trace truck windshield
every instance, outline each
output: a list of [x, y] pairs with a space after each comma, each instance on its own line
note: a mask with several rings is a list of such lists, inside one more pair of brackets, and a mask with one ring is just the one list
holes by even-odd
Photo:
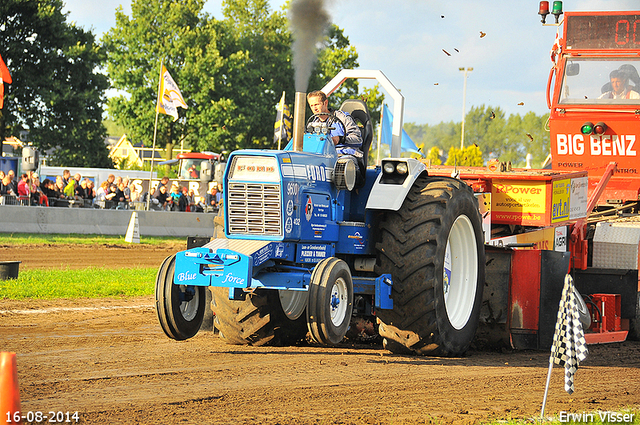
[[629, 104], [636, 105], [640, 104], [640, 77], [637, 70], [640, 66], [640, 59], [631, 59], [575, 58], [567, 60], [564, 72], [559, 102], [561, 104]]
[[180, 169], [180, 177], [183, 179], [198, 179], [200, 175], [200, 166], [203, 160], [201, 159], [182, 159]]

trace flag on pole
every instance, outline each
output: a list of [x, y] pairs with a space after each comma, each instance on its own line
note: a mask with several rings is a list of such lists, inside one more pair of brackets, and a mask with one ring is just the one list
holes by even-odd
[[287, 142], [292, 136], [292, 124], [293, 118], [288, 106], [285, 102], [285, 92], [283, 92], [281, 99], [277, 106], [276, 120], [274, 126], [274, 143], [278, 142], [278, 148], [279, 150], [281, 141]]
[[162, 64], [160, 77], [158, 97], [157, 108], [156, 107], [157, 112], [173, 116], [175, 122], [179, 117], [176, 107], [188, 108], [177, 85], [163, 64]]
[[557, 318], [551, 351], [550, 361], [565, 368], [565, 391], [571, 395], [574, 391], [574, 376], [581, 361], [585, 360], [588, 354], [588, 350], [584, 336], [583, 328], [580, 319], [577, 296], [571, 276], [567, 273], [565, 280]]
[[[383, 105], [381, 116], [381, 144], [385, 144], [391, 147], [392, 139], [392, 130], [393, 116], [385, 103]], [[402, 128], [401, 143], [401, 152], [412, 152], [420, 155], [424, 157], [424, 155], [417, 147], [405, 130]]]
[[0, 109], [4, 108], [3, 107], [4, 101], [4, 83], [11, 84], [12, 82], [12, 78], [6, 65], [4, 61], [0, 55]]

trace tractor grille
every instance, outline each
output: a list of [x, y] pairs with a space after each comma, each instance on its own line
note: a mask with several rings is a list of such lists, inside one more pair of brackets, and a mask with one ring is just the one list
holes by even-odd
[[243, 183], [233, 183], [229, 182], [227, 206], [229, 229], [229, 234], [238, 234], [278, 236], [282, 236], [281, 193], [279, 184]]

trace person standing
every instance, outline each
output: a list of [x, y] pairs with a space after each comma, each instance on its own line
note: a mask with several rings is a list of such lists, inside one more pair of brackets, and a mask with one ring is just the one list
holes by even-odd
[[30, 183], [28, 175], [24, 172], [21, 176], [21, 179], [17, 186], [18, 199], [21, 205], [30, 205]]

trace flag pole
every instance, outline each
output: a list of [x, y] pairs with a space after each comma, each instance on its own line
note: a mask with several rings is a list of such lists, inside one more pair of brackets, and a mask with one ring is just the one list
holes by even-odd
[[161, 98], [161, 81], [163, 77], [162, 74], [163, 62], [161, 59], [160, 71], [158, 75], [160, 76], [158, 86], [158, 95], [155, 110], [156, 110], [155, 119], [153, 141], [151, 156], [151, 160], [150, 173], [148, 194], [147, 199], [146, 210], [149, 211], [150, 207], [150, 202], [152, 186], [152, 182], [153, 170], [155, 155], [155, 150], [157, 133], [158, 115], [159, 115], [158, 108], [158, 104]]
[[281, 102], [280, 107], [281, 105], [281, 110], [280, 125], [278, 139], [278, 150], [281, 150], [281, 144], [282, 134], [284, 119], [284, 115], [285, 95], [285, 91], [283, 91]]
[[549, 366], [545, 389], [544, 394], [541, 412], [540, 419], [543, 420], [544, 418], [545, 407], [547, 399], [551, 375], [553, 367], [553, 359], [554, 358], [550, 357], [549, 362]]
[[380, 121], [378, 134], [377, 147], [377, 157], [376, 164], [379, 165], [380, 163], [380, 158], [381, 138], [382, 128], [384, 104], [382, 104], [381, 109]]

